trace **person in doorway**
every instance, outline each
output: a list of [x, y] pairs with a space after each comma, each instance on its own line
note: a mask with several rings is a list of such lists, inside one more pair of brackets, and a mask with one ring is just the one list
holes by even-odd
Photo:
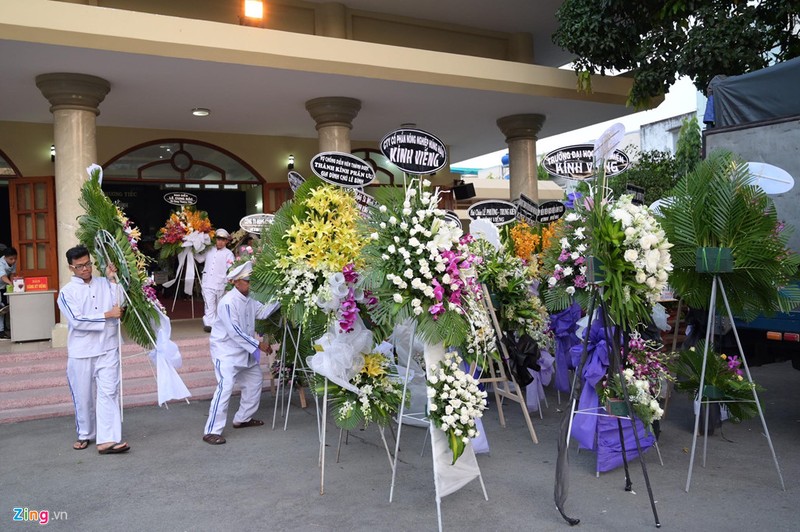
[[251, 262], [246, 262], [231, 270], [227, 277], [235, 286], [220, 300], [217, 321], [210, 335], [210, 350], [218, 385], [212, 398], [202, 440], [212, 445], [219, 445], [227, 442], [222, 433], [227, 421], [227, 411], [234, 384], [238, 383], [241, 389], [240, 406], [233, 419], [233, 429], [261, 426], [265, 423], [252, 417], [259, 408], [263, 382], [263, 373], [259, 364], [261, 355], [272, 353], [269, 342], [255, 338], [255, 319], [265, 319], [277, 308], [278, 304], [264, 305], [249, 297]]
[[73, 275], [69, 283], [61, 288], [58, 298], [59, 307], [68, 324], [67, 355], [67, 377], [75, 408], [77, 439], [73, 446], [75, 450], [85, 450], [94, 439], [97, 443], [96, 448], [100, 454], [114, 454], [127, 452], [131, 447], [121, 439], [121, 415], [119, 402], [120, 384], [120, 362], [118, 328], [122, 311], [118, 303], [118, 287], [116, 283], [116, 268], [110, 264], [106, 269], [106, 277], [95, 277], [92, 273], [92, 262], [88, 249], [80, 245], [69, 249], [66, 253], [68, 263]]
[[8, 303], [6, 294], [7, 286], [11, 285], [16, 272], [17, 252], [15, 248], [11, 247], [7, 247], [2, 250], [0, 258], [0, 339], [9, 339], [10, 335], [5, 328], [5, 315], [8, 310]]
[[215, 245], [196, 257], [197, 262], [205, 263], [202, 276], [201, 285], [205, 311], [203, 316], [204, 332], [211, 332], [213, 326], [217, 319], [217, 311], [218, 305], [225, 292], [227, 270], [234, 260], [234, 254], [226, 247], [231, 239], [230, 234], [224, 229], [217, 229], [215, 233]]

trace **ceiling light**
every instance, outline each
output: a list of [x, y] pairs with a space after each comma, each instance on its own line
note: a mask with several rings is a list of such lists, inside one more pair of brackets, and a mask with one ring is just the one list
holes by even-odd
[[264, 4], [262, 0], [244, 0], [244, 13], [245, 17], [255, 19], [263, 19], [264, 13]]
[[193, 108], [191, 113], [195, 116], [202, 117], [208, 116], [210, 114], [210, 110], [206, 108]]

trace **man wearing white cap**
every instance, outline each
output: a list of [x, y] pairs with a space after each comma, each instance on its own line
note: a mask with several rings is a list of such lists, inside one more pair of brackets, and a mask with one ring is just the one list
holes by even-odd
[[215, 238], [215, 245], [203, 253], [196, 256], [198, 262], [205, 262], [202, 278], [201, 285], [205, 308], [203, 319], [204, 331], [209, 333], [217, 319], [217, 310], [219, 302], [225, 292], [227, 270], [234, 260], [234, 254], [226, 247], [231, 239], [230, 235], [224, 228], [216, 229]]
[[212, 330], [210, 338], [210, 350], [218, 385], [212, 398], [204, 434], [203, 441], [213, 445], [227, 443], [222, 433], [227, 421], [227, 411], [234, 384], [238, 383], [241, 389], [240, 406], [233, 420], [233, 428], [241, 428], [264, 425], [263, 421], [252, 418], [259, 407], [263, 382], [263, 373], [259, 364], [261, 353], [269, 354], [272, 350], [268, 342], [255, 338], [255, 319], [266, 319], [278, 307], [278, 303], [264, 305], [249, 297], [251, 262], [246, 262], [228, 272], [227, 279], [235, 285], [219, 302], [217, 321]]

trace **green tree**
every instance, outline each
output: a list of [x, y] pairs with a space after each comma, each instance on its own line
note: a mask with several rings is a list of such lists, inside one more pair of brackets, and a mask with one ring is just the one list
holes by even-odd
[[[668, 192], [678, 183], [676, 159], [668, 152], [656, 150], [640, 151], [637, 160], [624, 172], [610, 178], [609, 183], [616, 197], [624, 193], [628, 184], [639, 186], [645, 189], [645, 204], [649, 205], [659, 199], [666, 197]], [[636, 154], [632, 152], [630, 159], [634, 159]]]
[[690, 118], [684, 118], [680, 131], [676, 147], [675, 161], [677, 177], [681, 177], [692, 172], [701, 159], [702, 145], [701, 134], [697, 116], [695, 114]]
[[637, 108], [647, 107], [652, 98], [663, 95], [678, 76], [690, 76], [698, 90], [704, 91], [714, 75], [737, 75], [762, 68], [773, 62], [779, 62], [800, 56], [800, 0], [761, 0], [754, 2], [743, 0], [565, 0], [556, 14], [560, 26], [552, 38], [556, 44], [576, 55], [574, 65], [580, 90], [591, 90], [591, 75], [610, 71], [632, 71], [634, 83], [627, 103]]
[[[678, 181], [677, 167], [675, 157], [667, 151], [654, 150], [642, 151], [637, 148], [625, 149], [632, 162], [630, 167], [624, 172], [608, 178], [608, 185], [615, 197], [625, 194], [627, 185], [635, 185], [645, 189], [645, 198], [644, 202], [647, 206], [659, 199], [666, 197], [671, 189], [675, 186]], [[586, 181], [581, 181], [575, 189], [583, 195], [589, 195], [589, 187]]]

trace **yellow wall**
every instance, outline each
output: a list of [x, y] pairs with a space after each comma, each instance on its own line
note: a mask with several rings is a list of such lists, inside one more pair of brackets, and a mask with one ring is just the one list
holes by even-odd
[[[265, 136], [169, 130], [109, 127], [97, 127], [97, 149], [99, 164], [104, 165], [113, 157], [137, 145], [160, 139], [181, 138], [204, 141], [232, 152], [254, 168], [268, 183], [281, 183], [287, 180], [287, 159], [289, 154], [295, 155], [295, 170], [305, 176], [312, 175], [309, 165], [310, 160], [318, 151], [318, 139]], [[50, 159], [50, 147], [53, 143], [53, 124], [40, 124], [20, 122], [0, 122], [0, 149], [19, 170], [23, 177], [54, 175], [54, 166]], [[437, 184], [450, 185], [453, 175], [446, 171], [440, 171], [433, 181]], [[376, 142], [352, 140], [352, 149], [367, 148], [377, 148]]]
[[[531, 50], [517, 50], [518, 35], [413, 18], [347, 8], [345, 0], [341, 34], [353, 40], [496, 59], [524, 62], [533, 62], [533, 50], [532, 39], [524, 45]], [[233, 24], [240, 24], [243, 0], [56, 0], [61, 2], [91, 5], [100, 7]], [[309, 35], [321, 35], [325, 33], [319, 19], [328, 17], [325, 4], [312, 3], [299, 0], [269, 0], [265, 5], [265, 17], [259, 27]], [[338, 21], [326, 19], [328, 23]]]

